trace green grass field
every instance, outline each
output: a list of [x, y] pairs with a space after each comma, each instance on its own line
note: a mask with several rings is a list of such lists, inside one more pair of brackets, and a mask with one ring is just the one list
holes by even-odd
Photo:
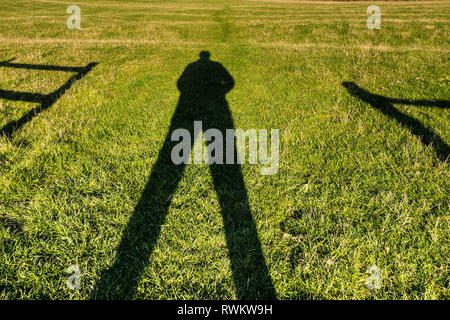
[[[212, 60], [220, 62], [234, 78], [235, 86], [226, 96], [236, 128], [280, 128], [280, 169], [276, 175], [260, 175], [260, 165], [241, 165], [250, 207], [267, 270], [266, 279], [279, 299], [449, 299], [449, 184], [448, 144], [450, 140], [449, 32], [450, 1], [366, 2], [337, 2], [264, 0], [184, 1], [92, 0], [2, 0], [0, 6], [0, 62], [16, 58], [0, 66], [0, 299], [75, 299], [118, 298], [155, 299], [227, 299], [267, 297], [265, 289], [255, 290], [265, 271], [238, 255], [230, 256], [228, 236], [243, 244], [242, 251], [254, 252], [245, 229], [226, 229], [208, 165], [188, 165], [174, 194], [168, 199], [151, 199], [147, 201], [170, 201], [166, 219], [158, 224], [139, 221], [141, 228], [161, 228], [156, 243], [132, 241], [148, 255], [137, 257], [130, 255], [117, 273], [109, 276], [125, 231], [145, 188], [165, 138], [180, 95], [175, 84], [186, 66], [197, 59], [201, 49], [210, 51]], [[368, 4], [378, 4], [382, 14], [381, 30], [369, 30], [366, 26]], [[66, 8], [75, 3], [81, 8], [81, 30], [68, 30]], [[81, 268], [81, 290], [68, 289], [66, 268], [76, 264]], [[366, 287], [367, 269], [374, 264], [381, 270], [381, 288], [371, 290]], [[59, 90], [73, 76], [90, 63], [97, 63], [83, 77]], [[76, 67], [65, 71], [40, 68], [18, 68], [19, 64]], [[52, 94], [54, 99], [43, 103], [45, 109], [35, 115], [39, 94]], [[234, 272], [240, 268], [254, 269], [247, 279], [239, 279]], [[393, 113], [381, 111], [387, 100], [374, 95], [392, 98]], [[360, 88], [360, 98], [344, 84], [351, 81]], [[236, 210], [245, 205], [239, 201], [226, 210]], [[23, 92], [36, 93], [26, 98]]]

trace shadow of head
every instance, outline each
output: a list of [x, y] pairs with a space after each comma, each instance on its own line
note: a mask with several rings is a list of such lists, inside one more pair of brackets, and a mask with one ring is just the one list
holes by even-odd
[[199, 56], [200, 60], [204, 61], [208, 61], [209, 60], [211, 55], [209, 51], [201, 51], [199, 54]]

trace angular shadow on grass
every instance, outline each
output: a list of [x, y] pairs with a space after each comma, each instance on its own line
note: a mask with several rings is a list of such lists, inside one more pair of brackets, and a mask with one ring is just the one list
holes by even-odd
[[69, 78], [66, 83], [56, 90], [48, 94], [33, 93], [5, 90], [0, 90], [0, 99], [4, 99], [16, 101], [21, 101], [39, 103], [39, 105], [26, 113], [20, 119], [11, 121], [5, 125], [0, 130], [0, 136], [4, 136], [9, 137], [40, 113], [46, 109], [50, 108], [76, 81], [82, 79], [97, 63], [90, 63], [84, 67], [69, 67], [49, 65], [23, 64], [11, 63], [12, 59], [11, 60], [0, 62], [0, 67], [16, 68], [34, 70], [60, 71], [67, 72], [76, 72], [76, 74]]
[[352, 96], [356, 97], [363, 101], [369, 103], [374, 108], [378, 110], [385, 115], [396, 120], [401, 125], [407, 128], [413, 134], [417, 136], [424, 145], [431, 145], [434, 149], [440, 161], [445, 162], [448, 158], [450, 150], [449, 146], [437, 133], [426, 127], [418, 120], [408, 115], [401, 112], [392, 105], [396, 103], [418, 106], [423, 106], [443, 108], [449, 108], [450, 104], [450, 101], [446, 100], [410, 100], [389, 98], [371, 93], [359, 87], [354, 82], [343, 82], [342, 84]]
[[[177, 85], [181, 93], [177, 107], [172, 117], [170, 127], [146, 186], [123, 233], [112, 267], [103, 273], [91, 295], [91, 299], [127, 299], [133, 296], [148, 263], [156, 244], [170, 205], [171, 199], [182, 176], [185, 168], [185, 164], [175, 165], [171, 159], [172, 148], [179, 143], [171, 141], [172, 131], [181, 128], [188, 129], [194, 142], [193, 121], [202, 121], [203, 129], [216, 128], [225, 136], [225, 130], [235, 128], [225, 95], [234, 87], [234, 80], [226, 69], [219, 63], [209, 60], [209, 52], [201, 52], [199, 60], [188, 65], [179, 79]], [[239, 164], [213, 164], [209, 167], [220, 204], [231, 267], [238, 298], [243, 299], [275, 299], [276, 295], [267, 267], [249, 204], [247, 192]], [[236, 148], [233, 153], [236, 157]]]

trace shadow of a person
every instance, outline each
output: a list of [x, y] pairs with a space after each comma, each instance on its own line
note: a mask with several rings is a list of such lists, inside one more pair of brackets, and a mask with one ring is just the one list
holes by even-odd
[[365, 102], [370, 104], [374, 108], [378, 110], [385, 115], [396, 120], [401, 125], [408, 129], [413, 134], [417, 136], [424, 145], [431, 145], [435, 151], [439, 160], [445, 162], [448, 160], [450, 149], [448, 145], [437, 133], [426, 127], [418, 120], [408, 115], [403, 113], [393, 106], [394, 103], [418, 106], [424, 106], [441, 108], [446, 109], [450, 106], [450, 101], [446, 100], [410, 100], [391, 98], [386, 97], [370, 93], [352, 82], [343, 82], [342, 84], [352, 96], [356, 97]]
[[[202, 121], [203, 129], [216, 128], [225, 136], [225, 130], [234, 128], [233, 119], [224, 95], [234, 87], [234, 79], [220, 63], [209, 60], [210, 53], [203, 50], [200, 54], [200, 59], [188, 65], [179, 79], [177, 85], [181, 93], [176, 110], [172, 117], [169, 130], [156, 162], [153, 166], [149, 180], [123, 234], [113, 266], [102, 275], [93, 292], [92, 298], [128, 298], [132, 297], [156, 243], [170, 204], [170, 200], [182, 176], [185, 166], [184, 164], [175, 165], [171, 159], [171, 151], [178, 142], [171, 141], [172, 131], [181, 128], [188, 129], [192, 137], [191, 148], [194, 141], [193, 121]], [[211, 164], [209, 168], [220, 205], [232, 272], [238, 298], [243, 299], [276, 299], [276, 293], [273, 287], [250, 208], [246, 189], [239, 164]], [[237, 150], [233, 146], [235, 156]]]

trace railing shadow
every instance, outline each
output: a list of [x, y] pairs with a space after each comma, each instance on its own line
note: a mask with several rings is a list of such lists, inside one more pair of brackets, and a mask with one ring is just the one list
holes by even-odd
[[39, 105], [30, 110], [19, 119], [10, 121], [0, 129], [0, 136], [4, 136], [9, 137], [43, 111], [49, 108], [68, 90], [69, 90], [76, 81], [81, 79], [94, 67], [98, 64], [97, 62], [90, 63], [84, 67], [69, 67], [50, 65], [24, 64], [11, 63], [14, 59], [11, 60], [0, 62], [0, 67], [17, 68], [23, 69], [56, 71], [71, 72], [76, 72], [76, 74], [69, 78], [66, 83], [56, 90], [48, 94], [33, 93], [5, 90], [0, 90], [0, 99], [38, 103]]
[[449, 108], [450, 104], [450, 101], [446, 100], [410, 100], [390, 98], [374, 94], [371, 93], [361, 88], [356, 84], [352, 82], [343, 82], [342, 84], [352, 96], [356, 97], [363, 101], [368, 103], [374, 108], [378, 110], [387, 116], [396, 120], [399, 124], [408, 129], [413, 134], [417, 136], [424, 145], [430, 145], [435, 151], [440, 161], [445, 162], [448, 160], [450, 149], [448, 144], [434, 131], [426, 127], [418, 120], [408, 115], [401, 112], [392, 105], [395, 104], [406, 104], [416, 106], [422, 106], [444, 108]]

